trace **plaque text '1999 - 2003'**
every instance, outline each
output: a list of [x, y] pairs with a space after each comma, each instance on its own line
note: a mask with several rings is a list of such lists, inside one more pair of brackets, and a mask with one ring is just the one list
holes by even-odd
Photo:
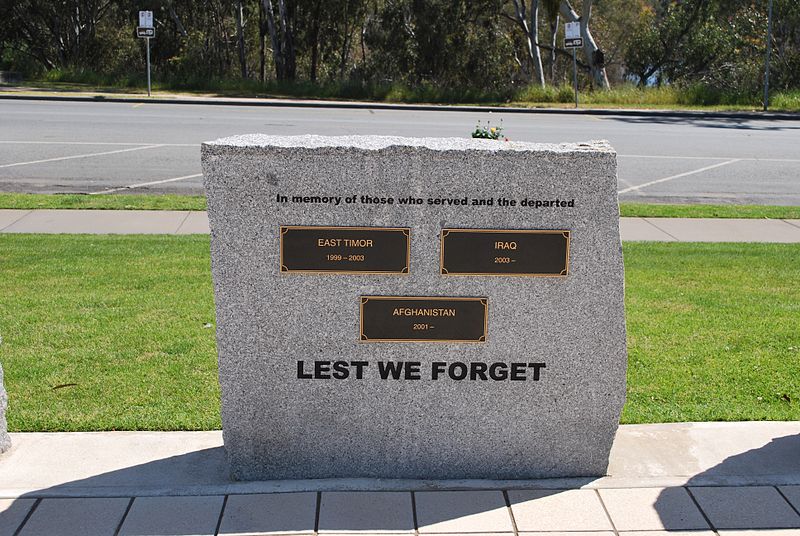
[[280, 270], [284, 273], [340, 273], [363, 274], [405, 274], [409, 273], [410, 251], [410, 228], [332, 227], [280, 226]]

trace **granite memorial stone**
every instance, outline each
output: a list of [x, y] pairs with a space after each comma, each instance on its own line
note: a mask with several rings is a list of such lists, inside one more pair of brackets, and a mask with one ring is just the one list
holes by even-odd
[[0, 453], [4, 452], [10, 448], [11, 444], [10, 438], [7, 432], [7, 422], [6, 418], [7, 400], [7, 394], [4, 386], [2, 365], [0, 365]]
[[616, 185], [616, 153], [604, 142], [553, 145], [466, 139], [426, 139], [368, 136], [339, 137], [250, 135], [231, 137], [202, 145], [202, 160], [209, 211], [224, 443], [236, 480], [353, 477], [454, 479], [469, 478], [508, 479], [604, 475], [625, 395], [626, 358], [623, 270]]

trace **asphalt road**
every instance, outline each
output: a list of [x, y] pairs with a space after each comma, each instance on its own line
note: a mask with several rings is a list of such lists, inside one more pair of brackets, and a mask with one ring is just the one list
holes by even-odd
[[552, 142], [608, 139], [618, 152], [620, 199], [634, 201], [800, 205], [800, 122], [730, 119], [691, 119], [572, 115], [516, 114], [433, 111], [251, 107], [239, 106], [11, 101], [0, 101], [0, 191], [52, 193], [56, 192], [203, 193], [198, 145], [204, 141], [235, 134], [260, 132], [281, 135], [314, 133], [327, 135], [366, 134], [417, 136], [468, 136], [478, 120], [502, 123], [508, 136], [514, 140]]

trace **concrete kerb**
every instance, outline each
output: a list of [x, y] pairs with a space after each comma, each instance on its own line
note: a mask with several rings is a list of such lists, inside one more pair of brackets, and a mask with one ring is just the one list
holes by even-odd
[[694, 119], [776, 120], [796, 121], [800, 119], [800, 113], [782, 112], [743, 112], [672, 110], [567, 108], [532, 108], [493, 106], [414, 104], [336, 101], [314, 101], [282, 99], [180, 97], [176, 98], [142, 97], [120, 97], [100, 95], [24, 95], [0, 94], [0, 100], [62, 101], [67, 102], [97, 102], [139, 104], [208, 105], [340, 109], [360, 109], [414, 111], [444, 111], [459, 112], [541, 114], [590, 115], [601, 116], [654, 117], [664, 117]]

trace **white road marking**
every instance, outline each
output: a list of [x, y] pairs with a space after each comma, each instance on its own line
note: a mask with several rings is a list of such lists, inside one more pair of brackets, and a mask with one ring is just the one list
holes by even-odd
[[95, 153], [84, 154], [53, 158], [33, 161], [21, 162], [0, 165], [0, 168], [6, 168], [27, 165], [61, 161], [74, 159], [95, 157], [100, 156], [134, 151], [162, 147], [162, 145], [149, 145], [147, 146], [141, 146], [125, 149]]
[[202, 177], [202, 173], [190, 175], [167, 179], [142, 183], [139, 183], [122, 187], [108, 189], [96, 192], [90, 192], [90, 195], [106, 194], [109, 193], [137, 188], [167, 183], [189, 179], [193, 178]]
[[157, 145], [163, 147], [199, 147], [200, 144], [155, 143], [127, 142], [97, 142], [75, 141], [44, 141], [10, 140], [0, 140], [0, 144], [21, 144], [44, 145], [85, 145], [108, 146], [150, 146]]
[[638, 185], [623, 189], [618, 191], [618, 194], [622, 194], [634, 191], [637, 191], [649, 186], [692, 175], [730, 164], [740, 161], [740, 159], [732, 159], [727, 161], [707, 166], [694, 170], [651, 181]]
[[732, 160], [749, 161], [784, 162], [800, 162], [800, 159], [782, 158], [765, 158], [720, 156], [686, 156], [664, 155], [646, 155], [624, 154], [618, 154], [617, 157], [634, 158], [669, 159], [711, 160]]

